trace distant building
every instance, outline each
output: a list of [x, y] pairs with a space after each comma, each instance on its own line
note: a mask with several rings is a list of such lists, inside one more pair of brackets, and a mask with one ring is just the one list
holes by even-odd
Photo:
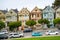
[[54, 15], [55, 11], [52, 7], [48, 6], [46, 6], [43, 11], [43, 19], [46, 19], [50, 21], [50, 27], [54, 27], [53, 21], [54, 19]]
[[0, 10], [0, 20], [5, 22], [6, 16], [5, 18], [5, 14], [7, 13], [7, 10]]
[[42, 11], [37, 7], [36, 7], [31, 11], [30, 15], [30, 19], [36, 21], [38, 23], [36, 25], [38, 26], [39, 25], [38, 22], [39, 19], [42, 19]]
[[29, 15], [30, 13], [28, 9], [27, 8], [23, 8], [19, 11], [18, 16], [18, 20], [22, 22], [22, 26], [26, 26], [26, 23], [25, 25], [26, 21], [30, 20], [29, 19]]
[[60, 8], [59, 6], [56, 10], [56, 18], [60, 18]]
[[6, 20], [5, 20], [7, 23], [17, 21], [17, 17], [18, 11], [17, 9], [11, 9], [4, 15], [6, 16]]

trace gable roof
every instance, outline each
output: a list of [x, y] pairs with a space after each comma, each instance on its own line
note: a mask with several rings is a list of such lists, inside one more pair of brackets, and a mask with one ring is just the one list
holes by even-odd
[[7, 10], [0, 10], [0, 11], [4, 13], [4, 14], [8, 12]]
[[12, 10], [16, 13], [18, 13], [18, 10], [16, 9], [10, 9]]
[[23, 13], [21, 12], [26, 13], [26, 12], [30, 13], [30, 11], [26, 8], [22, 8], [19, 13]]
[[59, 7], [55, 10], [58, 12], [60, 12], [60, 7]]
[[48, 6], [46, 6], [43, 10], [43, 12], [55, 12], [55, 11], [52, 7]]
[[37, 6], [31, 11], [31, 13], [34, 12], [38, 12], [36, 11], [41, 12], [41, 8], [40, 10]]

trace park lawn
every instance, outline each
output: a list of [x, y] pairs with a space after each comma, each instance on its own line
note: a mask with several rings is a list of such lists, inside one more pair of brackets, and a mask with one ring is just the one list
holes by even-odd
[[10, 40], [60, 40], [60, 36], [54, 36], [50, 37], [39, 37], [27, 38], [14, 38]]

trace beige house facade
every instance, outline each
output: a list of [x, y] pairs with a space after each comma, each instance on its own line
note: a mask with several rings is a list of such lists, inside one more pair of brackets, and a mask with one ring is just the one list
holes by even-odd
[[4, 22], [5, 22], [6, 17], [5, 16], [5, 15], [7, 11], [8, 10], [0, 10], [0, 20]]
[[33, 20], [37, 21], [36, 22], [40, 19], [42, 19], [42, 14], [41, 10], [37, 7], [36, 7], [31, 11], [30, 15], [30, 19]]
[[30, 15], [30, 19], [36, 21], [37, 23], [35, 26], [40, 29], [41, 26], [42, 25], [37, 22], [39, 21], [37, 20], [42, 19], [42, 10], [40, 9], [36, 6], [31, 12]]
[[28, 9], [27, 8], [23, 8], [19, 11], [18, 16], [18, 20], [22, 22], [22, 26], [26, 26], [26, 23], [25, 25], [26, 21], [30, 20], [29, 19], [29, 15], [30, 13]]
[[56, 16], [54, 17], [59, 18], [60, 18], [60, 6], [56, 11]]

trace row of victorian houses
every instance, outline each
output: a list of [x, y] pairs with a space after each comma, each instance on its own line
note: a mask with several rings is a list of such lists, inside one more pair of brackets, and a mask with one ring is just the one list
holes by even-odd
[[6, 27], [9, 22], [17, 21], [21, 21], [22, 23], [22, 27], [23, 25], [26, 26], [25, 22], [29, 20], [34, 20], [38, 23], [36, 25], [38, 26], [39, 25], [38, 22], [39, 19], [48, 19], [50, 21], [51, 27], [54, 27], [53, 20], [56, 18], [60, 18], [60, 7], [59, 7], [55, 10], [51, 7], [49, 6], [47, 6], [42, 10], [37, 7], [36, 7], [30, 12], [27, 8], [23, 8], [19, 11], [16, 9], [10, 9], [9, 11], [7, 10], [0, 10], [0, 20], [4, 21], [6, 23]]

